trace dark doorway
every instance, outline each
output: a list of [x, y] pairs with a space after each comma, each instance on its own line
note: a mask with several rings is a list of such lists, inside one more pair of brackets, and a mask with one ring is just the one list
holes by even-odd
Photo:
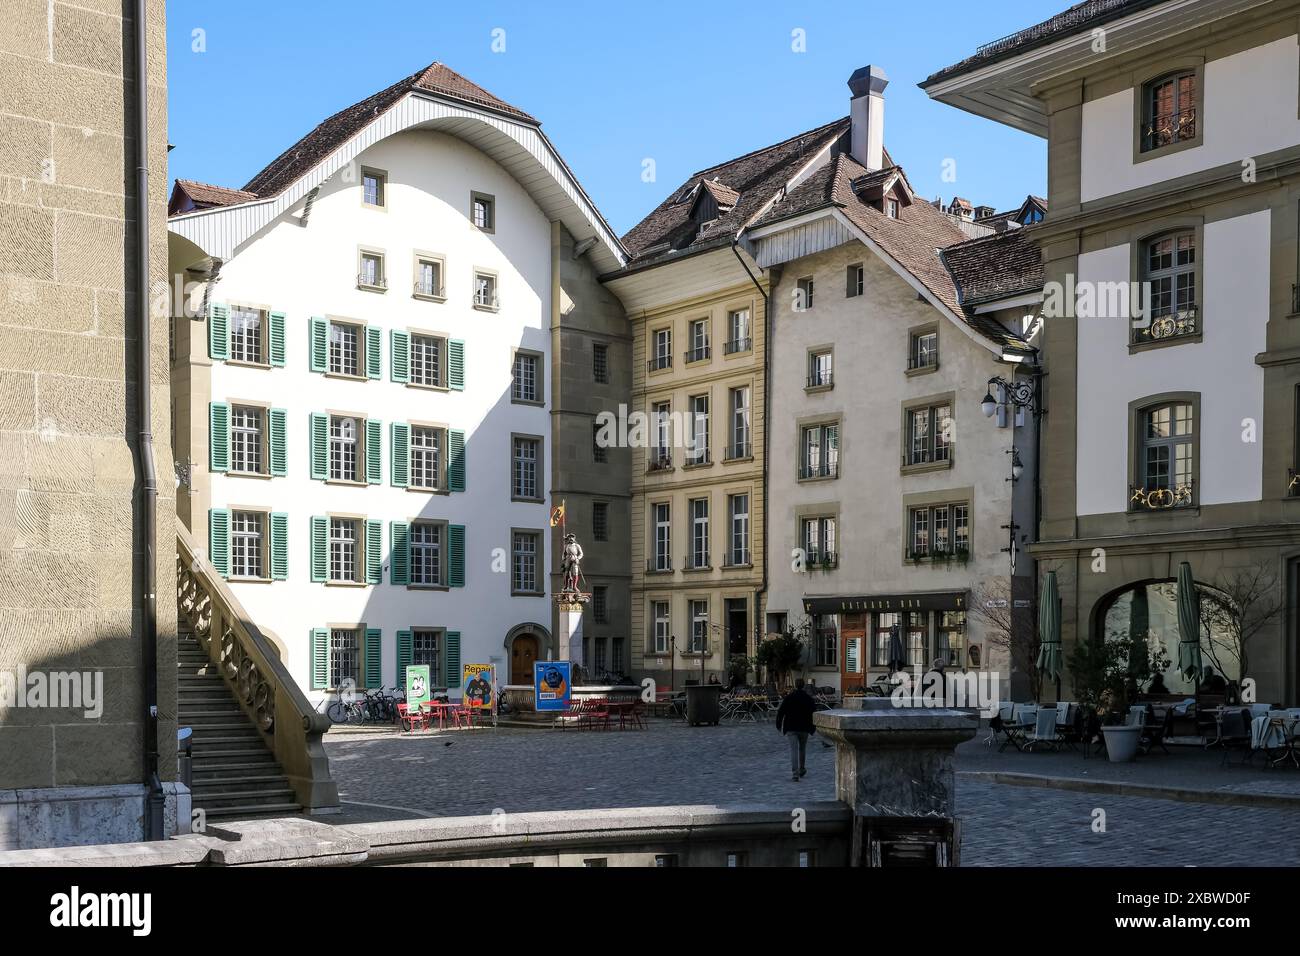
[[515, 685], [532, 685], [534, 678], [534, 664], [537, 660], [539, 648], [538, 638], [529, 632], [517, 636], [512, 643], [511, 652], [510, 684]]
[[729, 657], [746, 655], [748, 648], [748, 626], [747, 599], [729, 599], [725, 600], [725, 606], [728, 635], [728, 645]]

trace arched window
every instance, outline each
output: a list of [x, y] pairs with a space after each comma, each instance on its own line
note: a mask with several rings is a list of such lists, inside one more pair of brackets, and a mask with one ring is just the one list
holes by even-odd
[[1134, 510], [1158, 510], [1192, 506], [1195, 502], [1194, 486], [1196, 466], [1196, 409], [1191, 401], [1179, 400], [1148, 406], [1137, 411], [1136, 472], [1130, 502]]
[[1140, 279], [1145, 289], [1145, 300], [1150, 312], [1150, 323], [1146, 328], [1136, 324], [1133, 329], [1133, 343], [1138, 343], [1171, 339], [1195, 334], [1199, 329], [1197, 310], [1197, 239], [1193, 229], [1162, 234], [1141, 243]]
[[1145, 152], [1196, 138], [1197, 116], [1196, 106], [1197, 92], [1197, 73], [1192, 69], [1163, 76], [1146, 84], [1143, 88], [1144, 105], [1141, 150]]
[[[1177, 607], [1177, 583], [1171, 580], [1135, 584], [1111, 596], [1104, 605], [1099, 618], [1099, 637], [1109, 642], [1145, 641], [1149, 653], [1163, 652], [1160, 657], [1170, 662], [1162, 674], [1164, 684], [1169, 694], [1194, 696], [1197, 688], [1195, 678], [1185, 678], [1178, 668], [1178, 646], [1180, 641]], [[1226, 594], [1199, 582], [1196, 586], [1200, 608], [1200, 647], [1203, 666], [1209, 666], [1228, 681], [1240, 681], [1240, 651], [1229, 623], [1231, 602]]]

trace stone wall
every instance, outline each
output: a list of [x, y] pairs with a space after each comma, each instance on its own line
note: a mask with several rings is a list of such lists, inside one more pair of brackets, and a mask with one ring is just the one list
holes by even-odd
[[[6, 0], [0, 23], [0, 467], [0, 678], [15, 682], [25, 672], [78, 671], [103, 676], [102, 711], [88, 718], [84, 708], [17, 707], [10, 693], [0, 706], [0, 846], [79, 842], [99, 835], [87, 832], [97, 791], [111, 802], [142, 780], [141, 543], [134, 527], [140, 499], [133, 451], [136, 442], [134, 324], [134, 168], [128, 131], [136, 103], [128, 75], [135, 29], [121, 0], [82, 0], [76, 5], [48, 0]], [[153, 421], [160, 489], [157, 531], [161, 761], [164, 780], [175, 776], [175, 673], [174, 507], [169, 428], [167, 321], [157, 314], [152, 331]], [[148, 49], [151, 279], [157, 288], [166, 281], [166, 81], [164, 0], [151, 0]], [[53, 804], [68, 806], [69, 791], [82, 810], [69, 814], [48, 812]], [[47, 800], [49, 788], [59, 788], [60, 800]]]

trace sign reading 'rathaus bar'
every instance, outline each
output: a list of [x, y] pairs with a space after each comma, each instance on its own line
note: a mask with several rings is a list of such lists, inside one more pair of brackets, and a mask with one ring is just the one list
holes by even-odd
[[803, 602], [805, 614], [836, 614], [874, 612], [938, 611], [962, 611], [966, 609], [966, 591], [947, 591], [889, 595], [806, 597]]

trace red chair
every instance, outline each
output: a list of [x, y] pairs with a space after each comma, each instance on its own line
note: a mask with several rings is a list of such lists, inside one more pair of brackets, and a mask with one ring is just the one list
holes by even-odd
[[417, 729], [427, 729], [429, 722], [429, 715], [418, 710], [413, 712], [408, 709], [408, 705], [404, 701], [396, 704], [397, 709], [399, 728], [404, 731], [413, 731]]

